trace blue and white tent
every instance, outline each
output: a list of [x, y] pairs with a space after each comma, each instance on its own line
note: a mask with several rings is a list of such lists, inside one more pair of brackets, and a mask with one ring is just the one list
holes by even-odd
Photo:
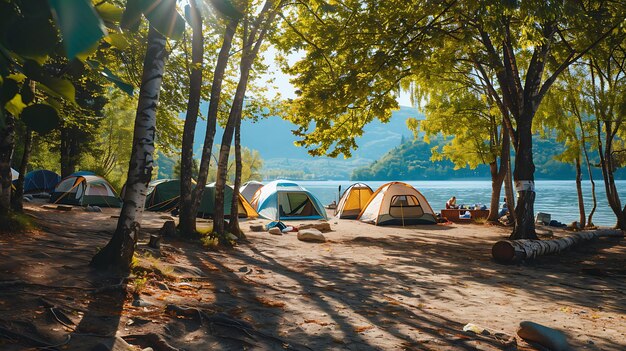
[[324, 208], [320, 201], [310, 192], [296, 183], [291, 181], [283, 180], [278, 180], [268, 183], [257, 191], [252, 201], [252, 207], [255, 208], [261, 217], [272, 220], [303, 220], [328, 219]]

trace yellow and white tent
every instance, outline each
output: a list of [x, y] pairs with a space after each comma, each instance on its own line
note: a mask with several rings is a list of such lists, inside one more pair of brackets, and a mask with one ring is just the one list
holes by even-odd
[[391, 182], [381, 186], [371, 197], [369, 201], [358, 217], [361, 221], [377, 225], [402, 225], [425, 224], [434, 224], [437, 222], [434, 212], [425, 197], [416, 189], [410, 185], [402, 182]]
[[365, 207], [373, 193], [373, 190], [367, 185], [363, 183], [355, 183], [346, 189], [340, 199], [335, 212], [336, 217], [343, 219], [356, 219], [360, 213]]

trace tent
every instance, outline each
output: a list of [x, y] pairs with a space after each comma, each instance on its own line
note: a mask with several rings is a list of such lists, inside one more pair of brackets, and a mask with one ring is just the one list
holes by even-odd
[[320, 201], [310, 192], [296, 183], [284, 180], [277, 180], [264, 185], [255, 195], [252, 204], [256, 209], [260, 216], [272, 220], [300, 220], [323, 219], [328, 219], [324, 208]]
[[[210, 183], [205, 187], [198, 211], [198, 216], [203, 217], [212, 217], [214, 213], [216, 190], [215, 183]], [[259, 216], [258, 214], [241, 194], [239, 194], [238, 214], [239, 218], [255, 218]], [[226, 184], [224, 191], [224, 212], [226, 218], [230, 216], [233, 192], [234, 191], [232, 187]]]
[[346, 189], [340, 199], [336, 209], [335, 214], [338, 218], [345, 219], [356, 219], [369, 200], [373, 193], [373, 190], [367, 185], [363, 183], [355, 183]]
[[91, 175], [85, 175], [83, 176], [69, 176], [61, 180], [57, 185], [51, 195], [51, 202], [57, 204], [81, 205], [79, 206], [93, 205], [111, 207], [121, 207], [122, 201], [117, 195], [111, 185], [102, 177]]
[[61, 179], [59, 175], [53, 171], [45, 170], [37, 170], [29, 172], [25, 175], [24, 182], [24, 193], [28, 193], [45, 192], [49, 193], [54, 191], [55, 186], [58, 184]]
[[91, 171], [78, 171], [71, 174], [69, 175], [72, 176], [82, 176], [91, 175], [95, 175], [97, 174]]
[[160, 179], [149, 182], [149, 185], [145, 203], [145, 209], [150, 211], [163, 212], [169, 212], [178, 207], [180, 198], [180, 189], [181, 183], [179, 179]]
[[255, 194], [258, 190], [259, 189], [263, 187], [263, 184], [259, 182], [255, 181], [249, 181], [245, 183], [240, 187], [240, 192], [245, 199], [250, 202], [253, 198]]
[[18, 172], [12, 168], [11, 169], [11, 173], [12, 181], [14, 181], [18, 179], [19, 177], [19, 172]]
[[391, 182], [381, 186], [371, 197], [369, 201], [358, 217], [359, 220], [377, 225], [401, 225], [424, 224], [436, 224], [436, 218], [434, 212], [426, 199], [420, 192], [410, 185], [402, 182]]

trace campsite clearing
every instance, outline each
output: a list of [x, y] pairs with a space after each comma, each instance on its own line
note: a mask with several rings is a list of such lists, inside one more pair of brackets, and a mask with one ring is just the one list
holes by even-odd
[[[109, 218], [120, 210], [104, 208], [102, 213], [48, 211], [35, 204], [27, 204], [27, 210], [42, 228], [22, 235], [0, 235], [0, 330], [17, 330], [11, 341], [0, 337], [0, 349], [12, 351], [34, 346], [35, 339], [55, 345], [69, 340], [64, 350], [86, 350], [117, 335], [140, 347], [153, 346], [160, 339], [175, 347], [189, 349], [227, 349], [358, 350], [534, 350], [531, 346], [513, 337], [519, 321], [528, 320], [565, 331], [575, 350], [622, 350], [626, 348], [626, 288], [624, 262], [626, 243], [618, 239], [603, 239], [564, 255], [541, 257], [523, 266], [503, 266], [491, 261], [490, 245], [508, 235], [508, 229], [475, 225], [380, 227], [350, 220], [330, 220], [333, 231], [325, 234], [328, 241], [321, 244], [299, 242], [294, 233], [277, 236], [250, 231], [248, 227], [268, 222], [264, 219], [241, 222], [250, 242], [227, 251], [204, 251], [197, 243], [163, 241], [161, 254], [146, 247], [150, 233], [156, 233], [165, 220], [157, 214], [145, 212], [136, 273], [147, 272], [144, 277], [135, 276], [125, 280], [95, 273], [86, 266], [93, 253], [107, 242], [116, 224]], [[476, 335], [462, 330], [468, 322], [488, 329], [489, 335]]]

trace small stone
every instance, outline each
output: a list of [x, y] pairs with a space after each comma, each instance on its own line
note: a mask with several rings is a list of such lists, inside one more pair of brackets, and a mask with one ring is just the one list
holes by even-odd
[[263, 225], [251, 225], [250, 228], [251, 231], [256, 232], [263, 232], [264, 230], [264, 229]]
[[330, 223], [326, 222], [320, 222], [322, 223], [308, 224], [304, 224], [299, 227], [299, 229], [316, 229], [321, 232], [323, 233], [330, 232], [331, 228]]
[[274, 227], [268, 230], [269, 234], [276, 235], [282, 235], [282, 234], [281, 230], [277, 227]]
[[139, 307], [144, 307], [151, 306], [153, 305], [141, 299], [137, 299], [132, 302], [133, 307], [134, 306]]
[[248, 271], [248, 267], [244, 266], [240, 268], [239, 271], [240, 272], [246, 272]]
[[326, 240], [324, 236], [319, 230], [311, 228], [312, 229], [302, 229], [298, 232], [297, 236], [298, 240], [304, 241], [307, 242], [325, 242]]

